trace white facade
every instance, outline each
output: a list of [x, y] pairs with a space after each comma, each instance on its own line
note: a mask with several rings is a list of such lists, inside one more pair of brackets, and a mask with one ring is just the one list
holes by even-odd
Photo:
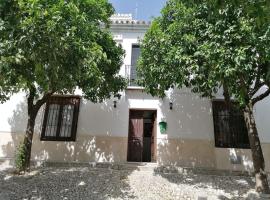
[[[201, 167], [217, 169], [238, 170], [248, 170], [252, 169], [251, 153], [249, 149], [236, 149], [216, 148], [214, 140], [214, 131], [212, 111], [212, 103], [210, 99], [202, 98], [186, 89], [172, 91], [168, 92], [168, 97], [161, 99], [145, 94], [141, 88], [133, 87], [123, 91], [121, 99], [117, 101], [116, 108], [114, 108], [113, 99], [108, 100], [103, 103], [95, 104], [85, 100], [81, 101], [76, 140], [75, 142], [64, 142], [40, 141], [40, 134], [42, 119], [43, 109], [41, 109], [37, 118], [36, 123], [34, 140], [32, 152], [32, 159], [38, 161], [77, 162], [126, 162], [128, 147], [129, 115], [130, 109], [149, 110], [157, 110], [157, 122], [159, 122], [163, 120], [167, 122], [167, 130], [165, 134], [161, 134], [157, 123], [156, 124], [156, 161], [160, 164], [178, 165], [192, 167]], [[9, 159], [14, 157], [14, 149], [22, 139], [26, 124], [26, 103], [24, 94], [16, 94], [7, 102], [0, 105], [0, 159]], [[126, 53], [120, 73], [125, 76], [125, 65], [131, 65], [131, 54], [132, 44], [138, 44], [143, 37], [149, 26], [146, 22], [133, 21], [129, 15], [124, 16], [114, 16], [111, 28], [113, 34], [116, 41], [121, 44]], [[270, 171], [270, 133], [269, 135], [270, 125], [269, 121], [270, 115], [270, 97], [258, 103], [255, 108], [256, 120], [266, 162], [267, 170]], [[242, 160], [237, 164], [232, 164], [231, 159], [238, 156]], [[169, 101], [173, 101], [173, 109], [169, 110]]]

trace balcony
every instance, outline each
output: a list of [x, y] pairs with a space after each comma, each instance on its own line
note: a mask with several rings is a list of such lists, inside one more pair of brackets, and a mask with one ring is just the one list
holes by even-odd
[[128, 89], [143, 89], [143, 87], [142, 87], [137, 84], [137, 79], [138, 81], [136, 66], [134, 65], [126, 65], [125, 68], [125, 77], [127, 78], [128, 82]]

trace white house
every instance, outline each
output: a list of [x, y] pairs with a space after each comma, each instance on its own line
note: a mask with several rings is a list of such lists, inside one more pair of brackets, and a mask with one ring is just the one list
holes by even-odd
[[[189, 89], [167, 91], [167, 97], [163, 99], [156, 98], [144, 93], [143, 88], [136, 86], [136, 62], [140, 52], [139, 42], [143, 37], [149, 26], [148, 22], [133, 20], [131, 14], [117, 15], [112, 17], [111, 30], [116, 41], [121, 44], [126, 53], [120, 73], [129, 79], [129, 86], [126, 90], [121, 92], [121, 97], [111, 99], [99, 104], [95, 104], [80, 98], [79, 93], [75, 96], [67, 97], [54, 97], [40, 111], [36, 123], [32, 152], [32, 161], [64, 162], [115, 162], [119, 163], [134, 162], [156, 162], [161, 165], [171, 165], [231, 170], [252, 170], [252, 161], [246, 131], [241, 113], [235, 115], [229, 126], [227, 113], [222, 100], [222, 95], [217, 95], [216, 99], [201, 98], [196, 94], [191, 93]], [[23, 137], [26, 124], [26, 102], [23, 93], [15, 94], [8, 102], [0, 105], [0, 160], [13, 160], [15, 149]], [[255, 110], [256, 120], [266, 162], [266, 168], [270, 172], [270, 122], [270, 97], [257, 104]]]

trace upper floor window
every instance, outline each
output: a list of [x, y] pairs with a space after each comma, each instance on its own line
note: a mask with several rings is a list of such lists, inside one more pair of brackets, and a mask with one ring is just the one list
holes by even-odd
[[74, 96], [53, 96], [46, 102], [46, 106], [45, 110], [43, 123], [41, 136], [41, 140], [56, 141], [75, 141], [76, 137], [77, 125], [79, 110], [80, 101], [80, 97]]
[[132, 45], [131, 60], [131, 65], [136, 66], [137, 64], [137, 62], [139, 58], [141, 52], [140, 47], [139, 45], [135, 44]]
[[243, 112], [236, 107], [234, 106], [229, 110], [225, 103], [225, 101], [221, 100], [216, 100], [212, 102], [213, 114], [214, 127], [215, 141], [215, 146], [217, 147], [228, 148], [250, 148], [248, 136], [248, 133], [244, 119]]
[[128, 79], [129, 86], [137, 86], [137, 85], [136, 81], [138, 77], [137, 76], [137, 63], [141, 53], [140, 46], [138, 44], [134, 44], [132, 45], [131, 54], [131, 65], [126, 65], [126, 76]]

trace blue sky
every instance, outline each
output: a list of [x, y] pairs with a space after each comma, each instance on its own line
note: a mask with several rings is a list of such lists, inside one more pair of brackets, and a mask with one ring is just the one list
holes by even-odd
[[[132, 13], [134, 19], [143, 20], [151, 20], [151, 17], [159, 16], [160, 15], [160, 11], [165, 4], [166, 0], [109, 0], [109, 2], [111, 2], [116, 10], [116, 13]], [[137, 9], [137, 13], [136, 11]], [[136, 16], [137, 14], [137, 18]]]

